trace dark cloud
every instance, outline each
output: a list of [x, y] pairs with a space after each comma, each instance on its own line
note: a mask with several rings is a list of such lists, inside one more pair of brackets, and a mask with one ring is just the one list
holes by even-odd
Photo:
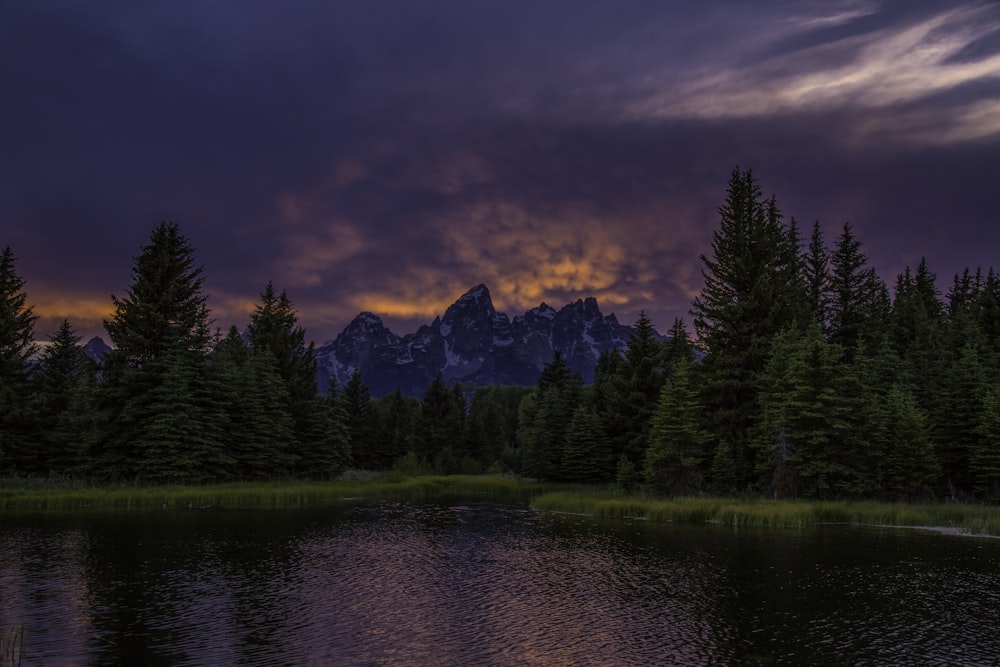
[[965, 266], [990, 265], [998, 240], [991, 198], [1000, 170], [1000, 12], [986, 3], [834, 2], [701, 3], [432, 0], [424, 3], [339, 1], [208, 3], [189, 0], [153, 5], [119, 0], [86, 4], [52, 1], [5, 4], [0, 11], [0, 80], [8, 103], [0, 108], [5, 133], [0, 158], [0, 242], [14, 247], [45, 332], [66, 315], [88, 334], [99, 333], [101, 312], [129, 285], [129, 265], [157, 221], [177, 221], [199, 251], [218, 324], [243, 323], [267, 280], [287, 288], [311, 337], [330, 339], [362, 308], [379, 312], [400, 332], [428, 320], [473, 284], [486, 281], [500, 307], [513, 315], [544, 300], [556, 306], [592, 294], [627, 322], [644, 309], [661, 329], [685, 311], [701, 284], [699, 255], [708, 251], [726, 181], [734, 165], [753, 168], [765, 190], [806, 230], [819, 218], [830, 241], [850, 221], [886, 279], [924, 254], [942, 279]]

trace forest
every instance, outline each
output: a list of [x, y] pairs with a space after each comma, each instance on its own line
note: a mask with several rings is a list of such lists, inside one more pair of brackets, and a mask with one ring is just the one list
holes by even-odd
[[626, 348], [602, 355], [590, 386], [570, 370], [557, 351], [533, 387], [472, 387], [434, 382], [419, 399], [398, 392], [373, 400], [360, 374], [323, 395], [317, 391], [315, 354], [287, 292], [267, 283], [244, 330], [214, 331], [201, 271], [190, 243], [174, 222], [158, 225], [134, 261], [128, 293], [112, 297], [113, 314], [104, 322], [113, 350], [98, 364], [82, 352], [81, 339], [67, 320], [43, 346], [34, 337], [35, 316], [10, 246], [0, 252], [0, 477], [82, 480], [91, 483], [190, 484], [240, 480], [335, 479], [348, 470], [454, 473], [503, 472], [542, 480], [600, 484], [655, 495], [747, 495], [777, 498], [1000, 501], [1000, 275], [976, 267], [955, 276], [943, 296], [926, 261], [899, 274], [890, 288], [870, 264], [850, 223], [828, 244], [817, 221], [807, 235], [782, 214], [774, 197], [765, 198], [752, 172], [733, 169], [709, 253], [701, 257], [705, 285], [690, 307], [692, 335], [679, 317], [663, 341], [643, 313]]

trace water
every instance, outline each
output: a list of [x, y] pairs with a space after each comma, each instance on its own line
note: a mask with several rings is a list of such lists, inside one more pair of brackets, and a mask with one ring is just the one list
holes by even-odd
[[600, 522], [586, 517], [536, 514], [524, 506], [474, 502], [415, 504], [373, 502], [303, 510], [175, 510], [82, 514], [3, 514], [0, 521], [0, 629], [25, 625], [24, 665], [439, 665], [1000, 664], [1000, 541], [909, 530], [824, 526], [806, 530], [737, 530], [720, 526]]

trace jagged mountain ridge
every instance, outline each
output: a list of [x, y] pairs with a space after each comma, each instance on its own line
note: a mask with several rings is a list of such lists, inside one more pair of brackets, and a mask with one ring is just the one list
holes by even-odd
[[389, 330], [378, 316], [369, 312], [360, 313], [336, 338], [317, 348], [318, 380], [322, 392], [334, 384], [344, 386], [356, 369], [360, 371], [373, 396], [381, 396], [400, 388], [404, 393], [420, 397], [437, 375], [448, 384], [459, 382], [480, 385], [531, 385], [535, 383], [544, 365], [552, 359], [555, 350], [559, 350], [573, 371], [581, 373], [587, 383], [592, 381], [598, 358], [603, 351], [625, 348], [634, 327], [620, 324], [613, 314], [604, 317], [595, 298], [589, 297], [566, 305], [558, 311], [545, 303], [511, 319], [505, 314], [495, 310], [487, 286], [480, 284], [464, 294], [431, 324], [421, 326], [416, 332], [400, 337]]

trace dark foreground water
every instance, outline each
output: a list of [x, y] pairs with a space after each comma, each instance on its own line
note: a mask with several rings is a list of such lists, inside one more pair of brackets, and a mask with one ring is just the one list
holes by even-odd
[[826, 526], [807, 530], [739, 530], [711, 525], [612, 524], [569, 515], [539, 515], [522, 506], [459, 501], [413, 505], [385, 502], [304, 510], [169, 510], [137, 513], [0, 515], [0, 630], [21, 623], [25, 628], [24, 665], [492, 665], [949, 664], [1000, 664], [1000, 540], [942, 535], [923, 531]]

